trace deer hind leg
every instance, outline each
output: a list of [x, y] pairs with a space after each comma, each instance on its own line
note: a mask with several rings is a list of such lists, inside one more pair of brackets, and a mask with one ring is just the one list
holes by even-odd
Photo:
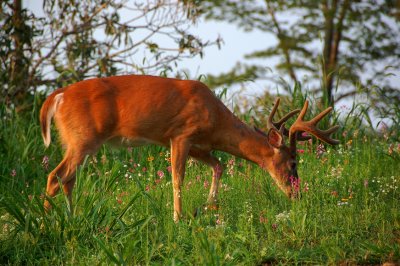
[[[72, 192], [76, 177], [75, 175], [76, 169], [82, 162], [86, 154], [80, 151], [76, 151], [68, 149], [65, 154], [63, 159], [59, 165], [48, 175], [46, 193], [50, 197], [54, 197], [58, 192], [60, 188], [59, 179], [60, 179], [64, 192], [67, 196], [69, 201], [70, 207], [72, 207]], [[46, 199], [44, 206], [46, 210], [51, 210], [51, 204]]]
[[189, 155], [195, 159], [204, 163], [211, 167], [213, 172], [212, 179], [212, 181], [208, 198], [207, 203], [211, 208], [216, 208], [217, 206], [218, 191], [219, 183], [221, 177], [223, 172], [223, 168], [222, 165], [219, 160], [210, 154], [210, 152], [197, 149], [191, 149], [189, 153]]
[[173, 188], [174, 210], [174, 221], [177, 222], [179, 221], [182, 215], [182, 208], [181, 187], [184, 179], [185, 171], [185, 166], [188, 153], [190, 145], [186, 139], [175, 139], [171, 141], [171, 160], [173, 183]]

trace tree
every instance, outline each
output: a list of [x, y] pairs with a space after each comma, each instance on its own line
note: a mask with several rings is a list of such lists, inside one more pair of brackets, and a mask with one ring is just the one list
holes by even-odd
[[80, 0], [43, 0], [44, 17], [38, 17], [29, 10], [22, 7], [21, 0], [8, 0], [0, 2], [0, 47], [0, 80], [1, 102], [23, 108], [25, 101], [42, 86], [49, 88], [57, 88], [88, 77], [113, 75], [124, 73], [164, 73], [173, 71], [177, 60], [185, 57], [202, 56], [203, 48], [214, 43], [209, 41], [205, 42], [188, 31], [189, 27], [195, 22], [196, 14], [191, 11], [191, 3], [155, 0], [150, 1]]
[[[359, 87], [364, 87], [363, 91], [368, 94], [375, 85], [387, 91], [395, 92], [399, 100], [398, 88], [392, 88], [385, 78], [388, 73], [387, 65], [396, 69], [400, 68], [400, 1], [379, 1], [367, 0], [361, 1], [339, 0], [326, 0], [322, 1], [306, 0], [297, 1], [269, 0], [251, 0], [245, 1], [233, 0], [201, 1], [201, 7], [206, 19], [221, 20], [236, 24], [244, 30], [249, 31], [256, 29], [275, 36], [277, 43], [260, 51], [256, 51], [246, 56], [247, 59], [267, 59], [275, 57], [279, 57], [279, 62], [275, 67], [278, 71], [294, 83], [300, 82], [299, 77], [306, 75], [314, 82], [314, 88], [317, 80], [321, 81], [323, 89], [317, 89], [330, 106], [346, 97], [353, 96], [359, 92]], [[243, 73], [250, 77], [267, 78], [265, 67], [261, 66], [248, 65], [243, 72], [238, 73], [243, 79]], [[353, 86], [352, 90], [342, 89], [349, 84]], [[222, 81], [223, 77], [213, 77], [213, 80]]]

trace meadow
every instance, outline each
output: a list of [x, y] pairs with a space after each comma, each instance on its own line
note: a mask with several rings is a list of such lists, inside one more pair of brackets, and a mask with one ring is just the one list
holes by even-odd
[[5, 108], [1, 108], [0, 132], [0, 264], [21, 265], [27, 264], [54, 265], [138, 265], [150, 264], [155, 265], [282, 265], [305, 264], [377, 265], [388, 262], [400, 264], [400, 148], [398, 132], [383, 128], [374, 133], [366, 127], [354, 124], [355, 118], [340, 122], [341, 129], [337, 136], [342, 142], [337, 146], [320, 146], [316, 140], [298, 146], [299, 175], [301, 179], [301, 200], [288, 200], [273, 182], [269, 174], [251, 163], [224, 153], [214, 153], [226, 165], [220, 188], [219, 209], [204, 209], [211, 180], [211, 169], [193, 160], [188, 160], [183, 192], [184, 219], [178, 223], [173, 222], [172, 191], [169, 150], [155, 146], [115, 149], [104, 146], [97, 155], [88, 157], [77, 173], [77, 181], [73, 195], [74, 207], [70, 209], [64, 196], [60, 193], [53, 201], [53, 211], [45, 216], [43, 205], [46, 177], [62, 158], [62, 150], [53, 129], [53, 142], [47, 150], [43, 145], [38, 120], [39, 100], [30, 113], [18, 114]]

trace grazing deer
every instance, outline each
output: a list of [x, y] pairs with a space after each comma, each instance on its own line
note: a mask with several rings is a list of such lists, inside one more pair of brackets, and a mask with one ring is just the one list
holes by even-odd
[[[222, 174], [222, 163], [210, 153], [214, 150], [220, 150], [253, 162], [269, 172], [280, 189], [289, 197], [294, 197], [296, 192], [292, 185], [298, 178], [296, 167], [296, 141], [303, 137], [301, 132], [308, 132], [326, 143], [337, 145], [338, 141], [330, 138], [330, 134], [337, 130], [338, 125], [324, 131], [315, 126], [332, 108], [328, 108], [310, 121], [303, 121], [308, 105], [307, 100], [302, 110], [294, 110], [277, 122], [272, 121], [279, 104], [278, 98], [267, 121], [268, 132], [264, 133], [243, 123], [201, 82], [140, 75], [129, 75], [85, 80], [57, 90], [48, 96], [41, 109], [40, 118], [42, 134], [46, 148], [51, 143], [50, 130], [51, 120], [54, 116], [61, 140], [66, 149], [63, 160], [48, 176], [46, 192], [49, 197], [54, 197], [59, 190], [59, 177], [64, 191], [72, 205], [71, 195], [76, 178], [75, 171], [87, 155], [96, 153], [102, 144], [106, 142], [125, 144], [136, 146], [147, 144], [158, 144], [171, 148], [171, 157], [173, 184], [174, 220], [178, 222], [182, 213], [181, 188], [185, 173], [185, 165], [188, 155], [208, 165], [213, 169], [212, 181], [208, 199], [208, 204], [216, 204], [219, 180]], [[299, 116], [289, 130], [285, 130], [284, 123], [300, 111]], [[286, 146], [283, 139], [286, 134], [289, 138], [290, 145]], [[46, 211], [52, 207], [46, 199], [45, 204]]]

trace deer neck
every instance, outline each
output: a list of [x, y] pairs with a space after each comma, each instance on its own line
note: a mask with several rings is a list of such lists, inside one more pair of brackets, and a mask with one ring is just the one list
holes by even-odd
[[268, 142], [267, 137], [256, 131], [242, 122], [238, 119], [234, 120], [230, 127], [225, 127], [224, 133], [221, 141], [222, 145], [218, 149], [229, 153], [233, 155], [253, 162], [259, 165], [261, 168], [266, 169], [267, 167], [267, 163], [265, 159], [273, 156], [273, 149]]

